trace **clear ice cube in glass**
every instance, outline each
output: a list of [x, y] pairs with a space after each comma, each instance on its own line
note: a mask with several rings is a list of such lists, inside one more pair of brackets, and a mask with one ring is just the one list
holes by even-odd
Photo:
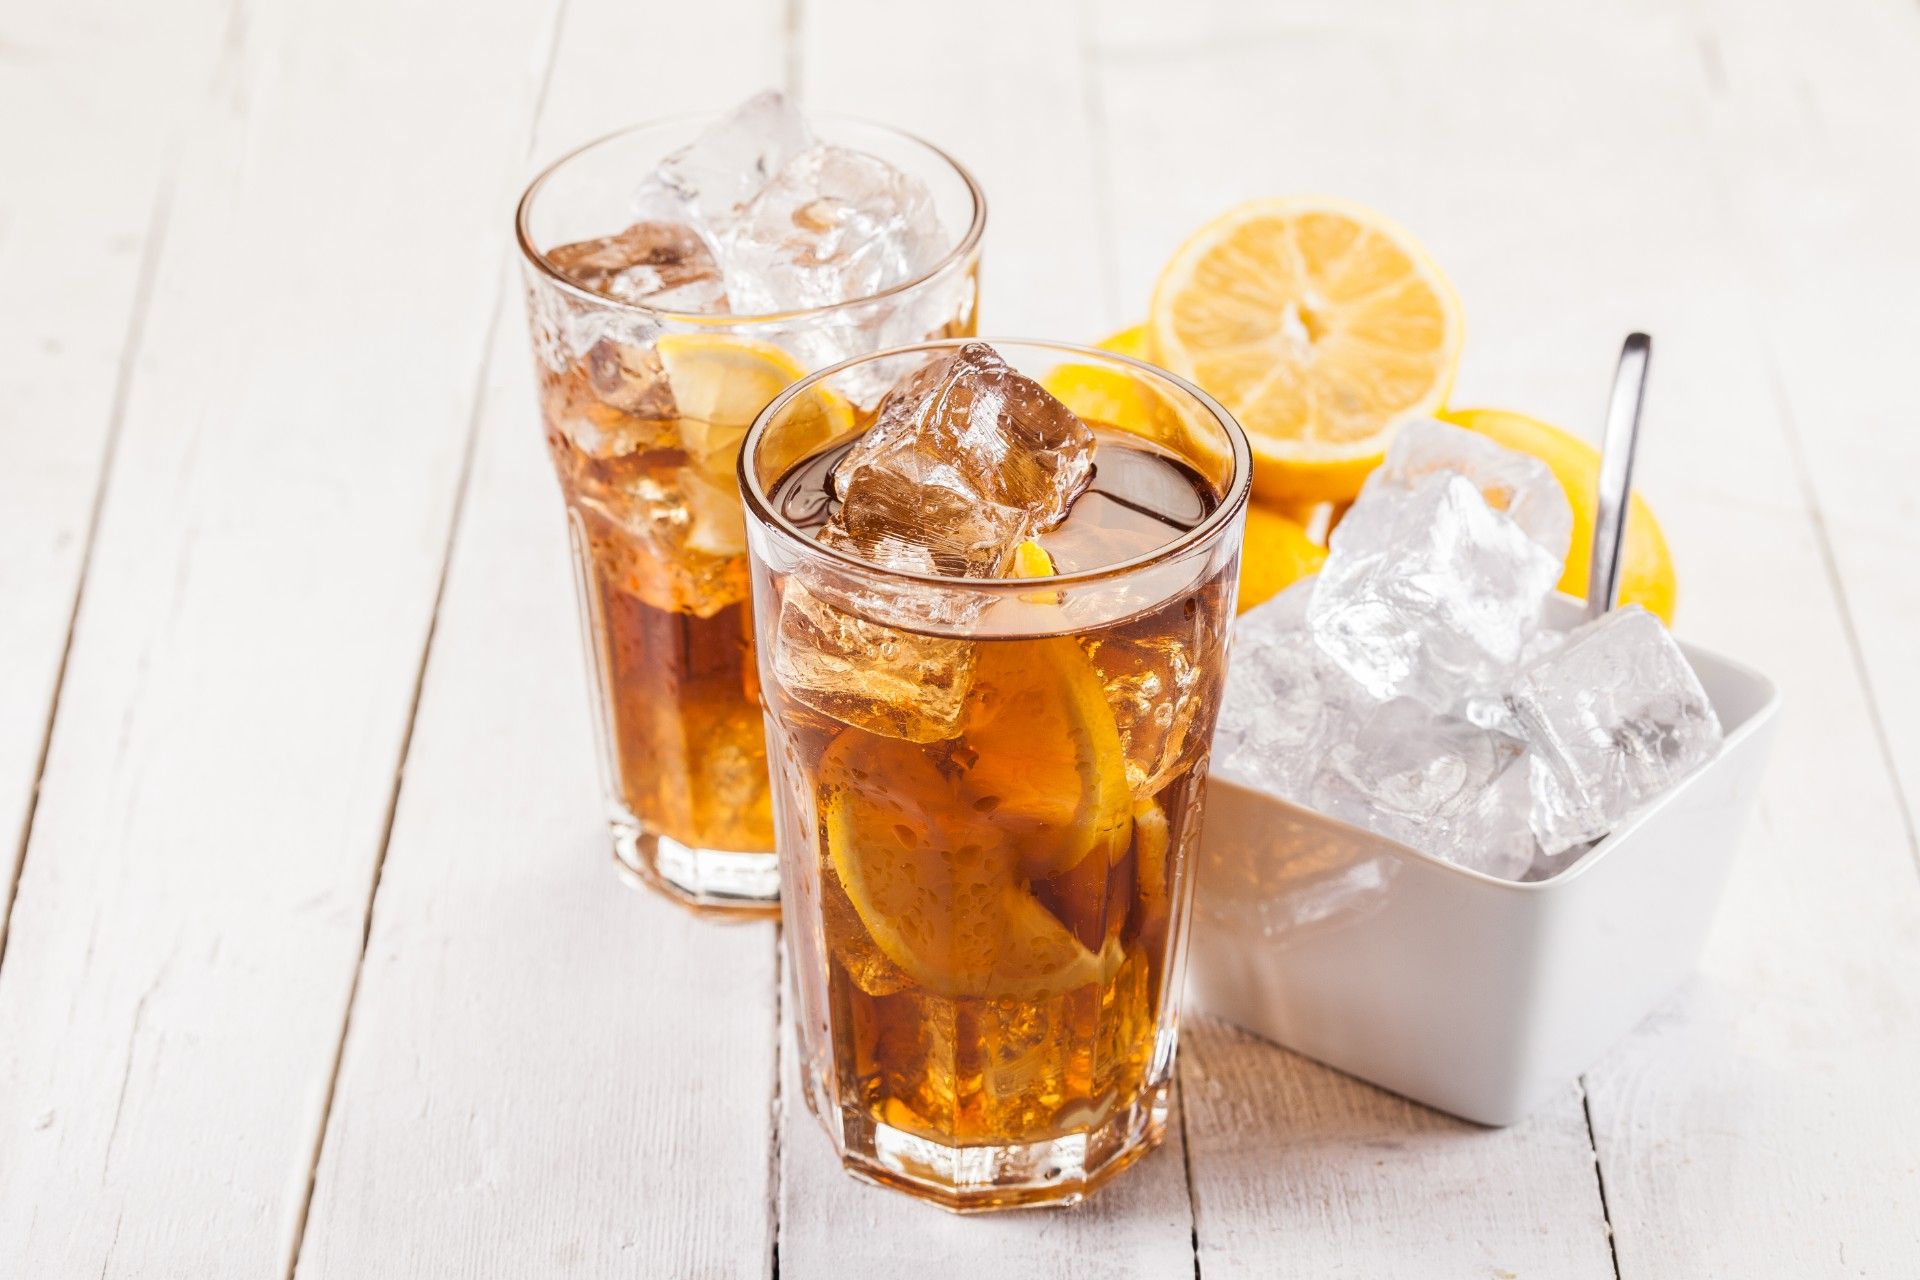
[[930, 190], [923, 183], [875, 156], [839, 147], [819, 146], [798, 154], [746, 204], [720, 244], [720, 257], [735, 307], [744, 312], [764, 313], [821, 307], [869, 296], [926, 272], [942, 255], [941, 231]]
[[638, 217], [679, 222], [694, 228], [717, 250], [722, 229], [799, 154], [816, 145], [815, 137], [798, 109], [780, 92], [770, 91], [754, 96], [706, 128], [689, 144], [665, 158], [642, 184], [634, 200]]
[[837, 463], [832, 480], [842, 505], [823, 530], [819, 540], [886, 567], [953, 577], [998, 577], [1019, 542], [1058, 523], [1091, 480], [1095, 439], [1086, 425], [1036, 383], [1012, 369], [986, 344], [968, 343], [950, 356], [936, 358], [909, 376], [882, 402], [872, 426]]
[[817, 581], [811, 589], [796, 576], [788, 578], [781, 591], [777, 641], [771, 646], [774, 676], [795, 699], [829, 718], [882, 735], [917, 742], [942, 741], [957, 735], [965, 697], [972, 685], [975, 648], [968, 640], [919, 633], [861, 616], [834, 586]]

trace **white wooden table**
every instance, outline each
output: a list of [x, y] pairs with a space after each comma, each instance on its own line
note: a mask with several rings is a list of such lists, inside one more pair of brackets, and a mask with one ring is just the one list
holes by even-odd
[[[1514, 0], [897, 4], [881, 0], [171, 0], [2, 0], [0, 23], [0, 1277], [827, 1276], [1910, 1277], [1920, 1274], [1920, 904], [1913, 809], [1920, 796], [1920, 429], [1920, 10], [1909, 0], [1633, 0], [1576, 7]], [[1681, 632], [1775, 674], [1789, 702], [1767, 789], [1698, 978], [1529, 1122], [1502, 1132], [1457, 1123], [1203, 1019], [1186, 1028], [1177, 1125], [1162, 1150], [1082, 1210], [959, 1221], [844, 1179], [793, 1092], [774, 925], [710, 926], [616, 883], [603, 842], [557, 495], [539, 444], [507, 225], [534, 161], [620, 122], [736, 100], [769, 83], [925, 133], [966, 159], [990, 191], [985, 331], [1090, 338], [1139, 316], [1157, 265], [1187, 230], [1241, 197], [1336, 192], [1396, 213], [1453, 273], [1472, 328], [1455, 403], [1497, 403], [1593, 432], [1619, 335], [1642, 326], [1659, 340], [1641, 479], [1668, 527], [1682, 575]]]

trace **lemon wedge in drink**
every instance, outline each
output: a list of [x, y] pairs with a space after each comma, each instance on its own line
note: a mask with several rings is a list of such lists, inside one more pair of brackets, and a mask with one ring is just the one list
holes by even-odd
[[1155, 287], [1146, 334], [1153, 358], [1218, 398], [1247, 431], [1255, 453], [1254, 491], [1274, 500], [1351, 498], [1381, 457], [1398, 422], [1437, 411], [1453, 381], [1464, 334], [1459, 304], [1447, 279], [1407, 233], [1375, 211], [1320, 197], [1256, 200], [1228, 211], [1193, 234], [1168, 261]]
[[[925, 748], [852, 730], [841, 733], [822, 758], [823, 822], [832, 869], [874, 942], [901, 970], [932, 991], [951, 996], [1023, 996], [1057, 994], [1103, 977], [1102, 959], [1035, 896], [1028, 883], [1086, 866], [1102, 882], [1131, 839], [1131, 807], [1122, 742], [1096, 673], [1075, 640], [1065, 637], [980, 642], [961, 735], [946, 760]], [[1039, 579], [1053, 572], [1048, 553], [1030, 540], [1015, 550], [1013, 576]]]
[[[1071, 868], [1097, 848], [1110, 859], [1124, 850], [1129, 833], [1129, 791], [1124, 747], [1098, 675], [1082, 648], [1069, 636], [994, 642], [980, 644], [961, 739], [970, 761], [962, 781], [976, 809], [990, 818], [1018, 853], [1025, 873], [1044, 879]], [[1041, 578], [1053, 573], [1051, 558], [1031, 539], [1016, 549], [1012, 577]]]
[[1101, 978], [1100, 961], [1027, 890], [1016, 873], [1015, 854], [1001, 840], [993, 822], [962, 796], [924, 748], [848, 729], [829, 748], [820, 767], [825, 796], [821, 815], [832, 869], [874, 943], [902, 971], [930, 992], [951, 997], [1057, 995]]
[[[786, 351], [768, 342], [730, 335], [673, 332], [657, 339], [656, 348], [674, 396], [682, 445], [711, 478], [732, 484], [734, 463], [741, 440], [762, 409], [787, 386], [805, 376], [806, 370]], [[844, 398], [821, 386], [790, 414], [783, 435], [791, 440], [795, 423], [811, 419], [817, 428], [803, 433], [810, 445], [822, 443], [853, 427], [853, 412]]]

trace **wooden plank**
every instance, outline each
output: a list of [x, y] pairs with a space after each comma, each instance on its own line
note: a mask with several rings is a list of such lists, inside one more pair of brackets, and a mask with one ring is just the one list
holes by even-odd
[[1180, 1072], [1191, 1151], [1199, 1272], [1210, 1280], [1240, 1277], [1412, 1277], [1551, 1276], [1559, 1280], [1603, 1280], [1614, 1275], [1576, 1083], [1530, 1119], [1505, 1130], [1485, 1129], [1381, 1092], [1212, 1019], [1196, 1018], [1184, 1030]]
[[1911, 660], [1914, 619], [1920, 616], [1920, 584], [1911, 568], [1920, 554], [1913, 476], [1920, 474], [1920, 440], [1911, 429], [1919, 398], [1904, 371], [1920, 338], [1920, 259], [1909, 243], [1920, 214], [1920, 91], [1913, 70], [1920, 53], [1920, 8], [1865, 0], [1837, 3], [1815, 23], [1788, 5], [1738, 7], [1700, 0], [1693, 6], [1704, 100], [1728, 228], [1762, 309], [1760, 358], [1793, 434], [1844, 591], [1846, 614], [1877, 705], [1878, 721], [1902, 784], [1910, 841], [1920, 792], [1920, 683]]
[[616, 878], [602, 816], [560, 507], [537, 427], [522, 324], [509, 315], [495, 344], [480, 451], [439, 625], [318, 1176], [298, 1277], [400, 1277], [435, 1272], [528, 1275], [756, 1275], [768, 1266], [775, 1010], [774, 925], [710, 923]]
[[1697, 438], [1696, 464], [1740, 485], [1717, 503], [1680, 493], [1673, 517], [1701, 565], [1689, 564], [1689, 620], [1781, 681], [1788, 709], [1754, 831], [1698, 981], [1682, 1002], [1646, 1025], [1590, 1076], [1594, 1116], [1624, 1276], [1910, 1275], [1920, 1248], [1920, 1109], [1908, 1100], [1920, 1056], [1920, 892], [1914, 877], [1912, 834], [1877, 743], [1872, 694], [1913, 798], [1920, 686], [1912, 683], [1911, 478], [1915, 461], [1907, 354], [1920, 330], [1909, 290], [1920, 285], [1908, 242], [1920, 208], [1913, 69], [1920, 33], [1912, 7], [1865, 3], [1827, 6], [1816, 16], [1781, 6], [1702, 5], [1678, 17], [1690, 93], [1672, 95], [1669, 117], [1684, 124], [1696, 182], [1668, 190], [1666, 201], [1701, 209], [1700, 253], [1666, 263], [1693, 288], [1715, 244], [1725, 261], [1711, 268], [1716, 316], [1699, 316], [1698, 338], [1715, 329], [1717, 368], [1669, 372], [1661, 387], [1683, 378], [1688, 402], [1672, 405]]
[[185, 111], [206, 93], [206, 77], [219, 55], [223, 5], [197, 0], [165, 10], [87, 3], [59, 6], [8, 4], [0, 14], [0, 119], [35, 122], [0, 134], [0, 333], [0, 544], [0, 816], [0, 948], [4, 948], [7, 916], [90, 539], [96, 502], [145, 317], [154, 258], [162, 238], [173, 136]]
[[0, 981], [0, 1232], [15, 1275], [284, 1275], [302, 1204], [439, 576], [497, 274], [492, 269], [530, 118], [545, 11], [528, 5], [263, 3], [232, 16], [228, 61], [187, 129], [144, 342], [133, 376]]
[[1089, 1259], [1100, 1258], [1100, 1275], [1118, 1280], [1192, 1276], [1193, 1266], [1184, 1151], [1176, 1104], [1164, 1144], [1087, 1201], [1070, 1209], [964, 1217], [852, 1179], [841, 1169], [828, 1137], [803, 1100], [790, 1001], [783, 1007], [780, 1142], [781, 1209], [780, 1276], [863, 1280], [900, 1275], [905, 1265], [928, 1280], [985, 1276], [1049, 1278], [1081, 1274]]
[[[1219, 2], [1190, 6], [1176, 35], [1150, 5], [1105, 8], [1094, 46], [1105, 113], [1125, 316], [1142, 315], [1157, 267], [1188, 232], [1235, 202], [1264, 195], [1317, 191], [1354, 198], [1400, 216], [1454, 272], [1477, 329], [1485, 294], [1524, 288], [1512, 263], [1483, 262], [1473, 241], [1482, 218], [1509, 234], [1525, 217], [1472, 208], [1451, 173], [1494, 117], [1468, 77], [1449, 105], [1421, 102], [1448, 25], [1463, 21], [1469, 38], [1494, 38], [1493, 24], [1471, 10], [1428, 16], [1411, 4], [1386, 12], [1325, 4], [1263, 12]], [[1603, 1277], [1613, 1274], [1601, 1201], [1577, 1087], [1549, 1100], [1528, 1124], [1503, 1134], [1485, 1134], [1274, 1048], [1200, 1022], [1191, 1026], [1182, 1061], [1198, 1252], [1204, 1275], [1466, 1276], [1495, 1272]]]
[[[1111, 309], [1104, 302], [1109, 283], [1100, 246], [1105, 218], [1088, 82], [1078, 62], [1081, 30], [1069, 6], [1025, 4], [1004, 0], [969, 5], [963, 13], [875, 0], [838, 0], [803, 8], [801, 79], [808, 109], [860, 114], [918, 134], [949, 152], [971, 171], [986, 191], [989, 216], [983, 248], [981, 334], [1089, 341], [1099, 337]], [[886, 31], [885, 52], [873, 39]]]
[[[1916, 1110], [1899, 1104], [1920, 1054], [1920, 903], [1894, 793], [1884, 772], [1782, 413], [1764, 363], [1769, 312], [1729, 221], [1730, 198], [1716, 177], [1701, 26], [1661, 6], [1629, 6], [1600, 22], [1517, 4], [1484, 3], [1441, 15], [1376, 14], [1362, 27], [1325, 12], [1232, 31], [1239, 54], [1158, 53], [1142, 44], [1119, 48], [1113, 76], [1154, 81], [1159, 132], [1189, 138], [1181, 162], [1203, 175], [1223, 168], [1190, 140], [1222, 94], [1207, 87], [1266, 77], [1279, 97], [1261, 114], [1282, 124], [1270, 158], [1254, 150], [1239, 180], [1253, 190], [1324, 189], [1353, 194], [1403, 217], [1455, 276], [1473, 329], [1455, 403], [1500, 403], [1592, 432], [1620, 334], [1648, 327], [1658, 343], [1640, 480], [1664, 518], [1682, 575], [1681, 632], [1752, 662], [1781, 680], [1790, 709], [1767, 790], [1698, 979], [1586, 1077], [1622, 1276], [1825, 1274], [1841, 1259], [1869, 1274], [1896, 1274], [1914, 1251]], [[1810, 14], [1760, 16], [1728, 5], [1721, 19], [1775, 50], [1774, 73], [1795, 62]], [[1115, 138], [1138, 137], [1157, 126], [1144, 118], [1116, 120]], [[1754, 156], [1770, 155], [1775, 134], [1755, 115]], [[1160, 214], [1168, 244], [1195, 210]], [[1205, 1168], [1202, 1131], [1189, 1117], [1195, 1169]], [[1197, 1195], [1203, 1253], [1211, 1205]], [[1163, 189], [1186, 193], [1184, 173], [1169, 173]], [[1199, 104], [1169, 121], [1166, 103]], [[1439, 92], [1430, 68], [1452, 68]]]
[[[614, 874], [597, 782], [561, 503], [541, 443], [518, 287], [508, 289], [489, 363], [476, 461], [439, 620], [297, 1271], [300, 1279], [453, 1274], [742, 1277], [770, 1267], [776, 974], [773, 924], [714, 924], [621, 883]], [[668, 11], [577, 0], [566, 7], [536, 150], [541, 160], [632, 119], [729, 104], [777, 80], [784, 57], [780, 12], [767, 0]], [[715, 32], [734, 33], [723, 73], [704, 56], [675, 62], [665, 51], [710, 50]], [[651, 61], [640, 93], [630, 71], [642, 51]], [[502, 204], [486, 262], [507, 230]]]
[[[1005, 0], [971, 6], [962, 20], [942, 11], [856, 0], [804, 8], [801, 76], [809, 108], [862, 114], [919, 133], [966, 164], [988, 192], [989, 222], [983, 253], [981, 333], [1093, 341], [1112, 318], [1102, 242], [1105, 211], [1086, 70], [1078, 59], [1083, 33], [1070, 6], [1029, 6]], [[1187, 1275], [1192, 1271], [1191, 1221], [1178, 1126], [1163, 1148], [1078, 1209], [963, 1221], [851, 1180], [840, 1170], [827, 1140], [790, 1081], [783, 1094], [780, 1206], [780, 1275], [797, 1279], [895, 1274], [903, 1262], [938, 1275], [1052, 1276], [1070, 1273], [1096, 1255], [1114, 1275]], [[869, 32], [884, 29], [900, 55], [876, 57]]]

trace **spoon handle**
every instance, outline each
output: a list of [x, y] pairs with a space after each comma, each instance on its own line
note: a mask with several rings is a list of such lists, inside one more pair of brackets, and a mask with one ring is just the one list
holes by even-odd
[[1592, 555], [1589, 568], [1587, 618], [1596, 618], [1615, 607], [1618, 596], [1632, 484], [1632, 475], [1651, 351], [1651, 338], [1644, 333], [1632, 332], [1623, 343], [1609, 401], [1601, 452]]

